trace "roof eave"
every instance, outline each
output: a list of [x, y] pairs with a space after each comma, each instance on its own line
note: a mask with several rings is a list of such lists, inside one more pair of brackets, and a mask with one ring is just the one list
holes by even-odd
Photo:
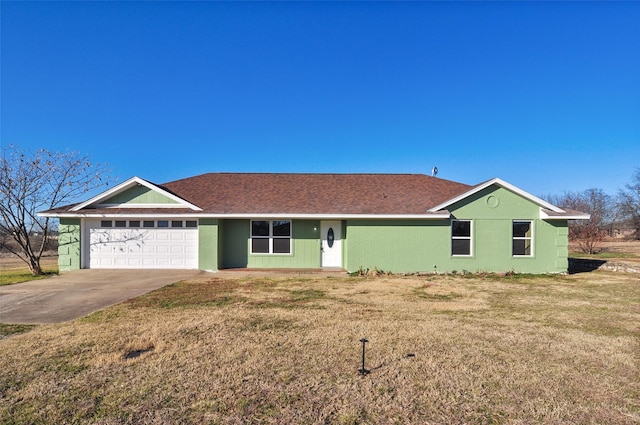
[[542, 208], [540, 210], [540, 219], [545, 220], [589, 220], [591, 216], [586, 213], [578, 213], [550, 214]]
[[420, 214], [324, 214], [320, 213], [316, 214], [282, 213], [262, 213], [258, 214], [250, 213], [231, 213], [227, 214], [209, 213], [173, 213], [169, 211], [164, 212], [146, 213], [136, 213], [128, 214], [124, 211], [119, 213], [115, 212], [111, 213], [69, 212], [53, 213], [45, 212], [38, 214], [43, 217], [60, 218], [93, 218], [126, 217], [126, 216], [147, 218], [158, 217], [189, 217], [223, 219], [333, 219], [338, 220], [357, 219], [390, 219], [397, 220], [401, 219], [410, 220], [423, 220], [446, 219], [450, 218], [450, 212], [445, 210], [436, 213]]

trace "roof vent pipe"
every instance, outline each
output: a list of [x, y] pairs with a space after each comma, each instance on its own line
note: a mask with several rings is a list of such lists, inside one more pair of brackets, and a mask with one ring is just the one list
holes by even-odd
[[436, 177], [438, 172], [438, 170], [437, 166], [434, 166], [432, 170], [432, 177]]

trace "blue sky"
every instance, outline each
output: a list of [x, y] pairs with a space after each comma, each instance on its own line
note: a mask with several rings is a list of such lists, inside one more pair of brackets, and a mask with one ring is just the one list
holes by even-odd
[[218, 2], [1, 2], [1, 144], [87, 153], [95, 162], [107, 162], [120, 182], [134, 175], [159, 183], [214, 171], [427, 173], [436, 165], [442, 178], [474, 184], [497, 176], [536, 195], [556, 194], [596, 187], [612, 194], [629, 182], [640, 158], [640, 2]]

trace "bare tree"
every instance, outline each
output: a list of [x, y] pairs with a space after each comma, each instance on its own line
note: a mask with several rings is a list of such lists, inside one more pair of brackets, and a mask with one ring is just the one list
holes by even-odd
[[640, 168], [636, 168], [631, 183], [626, 185], [625, 190], [621, 190], [618, 195], [618, 207], [620, 214], [625, 220], [629, 220], [632, 224], [635, 230], [634, 235], [636, 239], [640, 239]]
[[[43, 149], [31, 151], [11, 145], [3, 150], [0, 162], [0, 233], [13, 240], [14, 244], [4, 244], [5, 248], [27, 263], [32, 274], [37, 275], [42, 274], [40, 260], [47, 245], [51, 230], [50, 217], [37, 217], [37, 212], [50, 209], [71, 202], [88, 191], [109, 183], [108, 171], [105, 165], [91, 163], [88, 157], [77, 152], [53, 152]], [[37, 232], [39, 236], [36, 240], [33, 236]]]
[[568, 208], [590, 214], [591, 218], [588, 220], [576, 220], [569, 223], [569, 239], [577, 244], [584, 253], [592, 254], [597, 252], [600, 248], [600, 244], [609, 233], [611, 225], [615, 217], [615, 210], [612, 198], [600, 189], [591, 188], [582, 192], [567, 192], [562, 196], [554, 198], [552, 202], [564, 208]]

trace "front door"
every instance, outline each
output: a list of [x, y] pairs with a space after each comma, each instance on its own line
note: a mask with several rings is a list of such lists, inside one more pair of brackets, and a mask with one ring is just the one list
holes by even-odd
[[340, 221], [321, 221], [321, 239], [322, 261], [322, 267], [342, 267], [342, 247], [341, 230], [342, 226]]

